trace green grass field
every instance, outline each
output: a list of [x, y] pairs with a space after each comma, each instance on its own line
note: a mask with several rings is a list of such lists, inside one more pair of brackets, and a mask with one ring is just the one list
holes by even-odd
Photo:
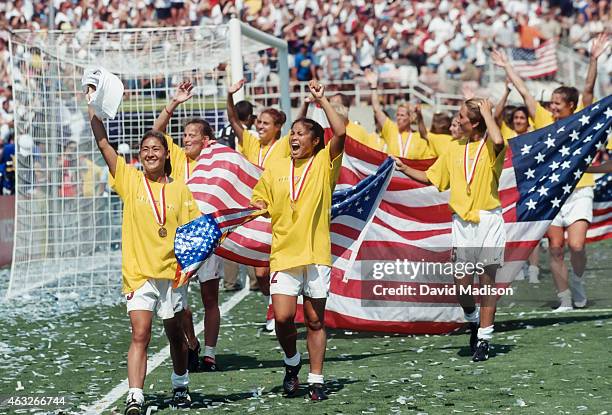
[[[461, 333], [439, 336], [405, 336], [330, 330], [325, 369], [326, 385], [331, 393], [328, 402], [314, 403], [304, 400], [305, 385], [300, 398], [283, 398], [280, 388], [283, 372], [280, 349], [275, 338], [262, 331], [265, 306], [263, 295], [251, 293], [224, 318], [217, 350], [217, 360], [223, 371], [216, 373], [194, 373], [190, 375], [193, 406], [189, 413], [257, 413], [284, 414], [302, 412], [329, 414], [359, 414], [420, 413], [603, 414], [612, 413], [612, 279], [612, 242], [590, 245], [587, 287], [590, 301], [587, 309], [557, 315], [549, 312], [555, 298], [545, 254], [542, 266], [541, 283], [537, 286], [521, 281], [515, 283], [515, 296], [502, 301], [499, 306], [493, 356], [487, 363], [471, 363], [467, 345], [468, 336]], [[84, 408], [101, 399], [127, 376], [125, 359], [130, 338], [125, 305], [86, 307], [77, 304], [68, 312], [38, 315], [30, 308], [20, 315], [15, 302], [1, 305], [6, 310], [1, 317], [0, 353], [2, 357], [0, 392], [1, 396], [66, 396], [65, 408], [27, 409], [0, 407], [0, 413], [82, 413]], [[153, 413], [173, 413], [169, 408], [171, 363], [168, 359], [146, 378], [145, 393], [148, 405], [158, 407]], [[160, 321], [155, 320], [150, 352], [151, 357], [167, 345]], [[124, 396], [111, 405], [105, 413], [123, 413]], [[299, 351], [306, 352], [304, 331], [300, 328]], [[202, 319], [201, 308], [194, 306], [197, 322]], [[303, 382], [308, 371], [306, 366], [302, 371]], [[224, 292], [221, 302], [230, 298]]]

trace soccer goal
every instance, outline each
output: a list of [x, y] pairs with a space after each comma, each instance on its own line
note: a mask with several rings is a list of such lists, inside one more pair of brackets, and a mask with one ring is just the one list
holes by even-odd
[[85, 66], [101, 65], [121, 78], [125, 87], [123, 102], [115, 119], [105, 121], [110, 140], [129, 163], [138, 166], [138, 147], [141, 136], [149, 129], [181, 80], [188, 79], [194, 83], [194, 98], [180, 107], [174, 115], [167, 131], [180, 143], [183, 121], [193, 117], [202, 117], [219, 129], [225, 122], [225, 96], [229, 78], [235, 81], [244, 76], [243, 67], [263, 50], [274, 48], [279, 59], [279, 83], [277, 87], [281, 93], [280, 104], [289, 115], [287, 47], [285, 42], [233, 20], [229, 25], [173, 28], [133, 29], [109, 31], [17, 31], [11, 33], [9, 45], [15, 110], [16, 164], [16, 215], [12, 266], [6, 297], [37, 293], [49, 293], [59, 296], [105, 295], [109, 291], [117, 292], [121, 285], [121, 225], [122, 209], [120, 198], [107, 187], [108, 171], [96, 147], [87, 117], [87, 109], [80, 82]]

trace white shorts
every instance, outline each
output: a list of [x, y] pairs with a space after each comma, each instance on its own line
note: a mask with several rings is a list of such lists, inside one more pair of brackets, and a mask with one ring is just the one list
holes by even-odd
[[297, 296], [302, 295], [312, 298], [327, 298], [329, 290], [330, 284], [331, 267], [323, 265], [318, 265], [312, 264], [310, 265], [297, 267], [271, 273], [270, 281], [270, 294], [280, 294], [292, 296]]
[[213, 253], [202, 265], [197, 272], [197, 278], [200, 283], [220, 278], [222, 273], [223, 265], [223, 260], [219, 257]]
[[474, 223], [465, 221], [455, 214], [453, 215], [452, 232], [453, 262], [471, 263], [475, 265], [479, 263], [485, 266], [494, 264], [503, 265], [506, 240], [506, 234], [501, 209], [497, 209], [489, 211], [480, 210], [480, 223]]
[[175, 313], [181, 311], [186, 303], [181, 287], [174, 289], [172, 287], [173, 280], [161, 279], [148, 279], [143, 285], [134, 292], [126, 294], [127, 312], [138, 310], [156, 311], [158, 316], [163, 320], [173, 318]]
[[593, 209], [593, 201], [594, 193], [592, 187], [584, 187], [575, 189], [566, 201], [561, 207], [560, 212], [556, 215], [550, 226], [567, 227], [579, 220], [585, 220], [590, 223], [592, 221]]

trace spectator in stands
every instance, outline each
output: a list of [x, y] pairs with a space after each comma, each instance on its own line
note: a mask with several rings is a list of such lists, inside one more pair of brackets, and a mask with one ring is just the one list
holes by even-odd
[[[236, 111], [238, 118], [242, 124], [243, 128], [247, 130], [251, 130], [256, 118], [253, 113], [253, 106], [249, 101], [243, 100], [235, 104]], [[237, 141], [235, 133], [230, 122], [217, 132], [217, 141], [221, 144], [229, 146], [233, 149], [237, 149]]]
[[518, 19], [519, 44], [521, 48], [528, 49], [535, 49], [539, 46], [540, 42], [546, 40], [546, 39], [538, 29], [528, 24], [528, 18], [524, 15], [519, 15], [517, 21]]
[[3, 143], [0, 156], [0, 194], [5, 195], [10, 195], [15, 194], [15, 146], [11, 137], [8, 141]]
[[298, 81], [304, 82], [305, 81], [309, 81], [315, 77], [315, 66], [313, 62], [314, 57], [306, 45], [302, 45], [299, 50], [299, 53], [295, 57], [294, 66], [292, 70], [292, 78]]

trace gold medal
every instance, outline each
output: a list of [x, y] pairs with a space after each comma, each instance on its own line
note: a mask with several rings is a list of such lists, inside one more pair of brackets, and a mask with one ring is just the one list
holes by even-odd
[[162, 238], [165, 238], [167, 236], [167, 232], [166, 228], [162, 227], [160, 227], [158, 231], [158, 235]]
[[469, 182], [466, 187], [467, 193], [469, 195], [471, 195], [471, 188]]
[[294, 200], [291, 200], [290, 205], [291, 209], [295, 211], [296, 209], [296, 204]]
[[290, 163], [289, 180], [289, 189], [290, 207], [293, 212], [295, 212], [297, 207], [297, 201], [303, 189], [307, 175], [314, 160], [314, 156], [312, 156], [307, 163], [304, 172], [301, 177], [297, 184], [296, 184], [294, 164], [294, 160], [292, 158]]
[[[162, 186], [160, 190], [159, 201], [160, 209], [157, 208], [153, 194], [147, 178], [143, 175], [144, 186], [148, 197], [148, 200], [153, 210], [154, 216], [156, 222], [160, 227], [158, 230], [158, 234], [161, 238], [165, 238], [168, 234], [167, 230], [164, 226], [166, 222], [166, 210], [165, 187], [165, 182]], [[165, 177], [166, 184], [168, 181], [167, 177]]]

